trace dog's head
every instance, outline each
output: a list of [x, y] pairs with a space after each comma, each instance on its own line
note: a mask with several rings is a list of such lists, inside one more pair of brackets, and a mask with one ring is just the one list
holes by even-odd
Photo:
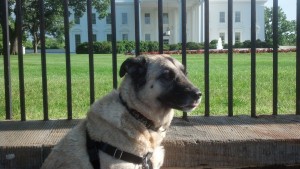
[[180, 62], [173, 58], [167, 55], [151, 55], [149, 56], [140, 56], [132, 58], [128, 58], [121, 66], [120, 71], [120, 76], [122, 77], [126, 75], [126, 78], [129, 78], [132, 86], [135, 92], [136, 97], [145, 104], [160, 108], [171, 108], [189, 112], [190, 111], [197, 107], [200, 102], [201, 97], [201, 93], [188, 79], [185, 73], [184, 66]]

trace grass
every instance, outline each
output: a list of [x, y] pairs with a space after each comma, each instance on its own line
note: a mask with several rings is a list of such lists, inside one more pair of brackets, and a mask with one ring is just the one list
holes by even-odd
[[[47, 54], [47, 79], [48, 83], [49, 119], [63, 119], [67, 118], [66, 86], [65, 58], [63, 54]], [[24, 56], [25, 98], [26, 96], [26, 118], [37, 120], [43, 118], [41, 67], [41, 62], [40, 55], [29, 54]], [[210, 107], [211, 115], [227, 115], [227, 54], [210, 54]], [[72, 73], [72, 90], [73, 118], [84, 118], [89, 106], [89, 78], [88, 55], [71, 55]], [[278, 110], [279, 114], [288, 114], [295, 113], [295, 102], [296, 98], [295, 94], [296, 82], [295, 53], [279, 53], [279, 97]], [[250, 78], [251, 74], [250, 69], [250, 54], [235, 54], [233, 59], [234, 83], [234, 115], [250, 114]], [[266, 114], [272, 114], [272, 54], [257, 54], [257, 112], [259, 115]], [[95, 67], [95, 93], [96, 99], [106, 94], [112, 90], [112, 64], [110, 55], [94, 55]], [[203, 55], [188, 55], [187, 60], [187, 65], [188, 75], [192, 82], [196, 85], [204, 92], [204, 59]], [[20, 119], [19, 92], [18, 61], [17, 56], [11, 56], [11, 71], [13, 115], [13, 119]], [[5, 119], [4, 75], [3, 70], [3, 56], [0, 56], [0, 120]], [[204, 115], [204, 97], [203, 104], [191, 113], [194, 115]], [[118, 67], [127, 58], [123, 55], [118, 55]], [[180, 56], [173, 56], [180, 60]], [[182, 112], [177, 112], [178, 116]]]

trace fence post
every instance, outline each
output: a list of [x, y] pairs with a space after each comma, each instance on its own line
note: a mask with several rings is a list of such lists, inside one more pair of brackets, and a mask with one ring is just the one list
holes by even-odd
[[[181, 15], [182, 30], [181, 28], [182, 32], [181, 31], [182, 39], [182, 65], [183, 63], [185, 70], [183, 71], [187, 72], [186, 55], [186, 45], [187, 41], [186, 32], [186, 23], [187, 25], [186, 16], [186, 0], [181, 0], [181, 14], [182, 16]], [[187, 119], [187, 112], [183, 112], [183, 119]]]
[[278, 0], [274, 0], [273, 3], [273, 41], [273, 115], [277, 115], [278, 113], [278, 92]]
[[228, 116], [233, 116], [233, 23], [232, 19], [233, 13], [233, 0], [228, 0]]
[[1, 8], [3, 19], [3, 30], [3, 57], [4, 68], [5, 92], [5, 101], [6, 119], [8, 120], [12, 119], [12, 101], [11, 84], [11, 80], [10, 63], [10, 59], [9, 32], [8, 12], [8, 2], [7, 0], [3, 0], [2, 2], [1, 0], [2, 6], [2, 10]]
[[87, 0], [87, 16], [88, 26], [88, 44], [89, 62], [89, 70], [90, 88], [90, 103], [91, 105], [94, 101], [95, 99], [95, 95], [94, 78], [94, 63], [93, 46], [93, 38], [92, 21], [92, 2], [91, 0]]
[[134, 0], [134, 8], [135, 24], [135, 52], [136, 56], [140, 55], [140, 0]]
[[299, 115], [300, 115], [300, 1], [298, 0], [297, 1], [297, 33], [297, 43], [296, 66], [296, 114]]
[[18, 40], [18, 57], [19, 75], [19, 83], [20, 101], [20, 107], [21, 117], [21, 121], [26, 121], [25, 106], [25, 93], [24, 81], [24, 77], [23, 58], [23, 53], [22, 38], [23, 33], [22, 28], [23, 24], [22, 15], [23, 17], [22, 10], [22, 1], [20, 0], [16, 0], [16, 24], [16, 29]]
[[117, 54], [116, 37], [116, 13], [115, 0], [111, 0], [111, 23], [112, 39], [112, 59], [113, 75], [113, 88], [116, 89], [117, 87]]
[[256, 0], [251, 0], [251, 117], [256, 117]]
[[209, 98], [210, 100], [209, 91], [209, 56], [209, 0], [205, 0], [205, 29], [204, 27], [205, 35], [205, 45], [204, 62], [204, 70], [205, 74], [204, 78], [205, 82], [205, 116], [209, 116], [210, 114], [210, 105]]
[[163, 4], [162, 0], [158, 0], [158, 24], [159, 36], [158, 34], [159, 38], [158, 38], [159, 40], [159, 54], [163, 54]]
[[46, 59], [45, 41], [45, 27], [44, 4], [44, 0], [39, 0], [40, 18], [40, 30], [41, 52], [41, 56], [42, 74], [42, 79], [43, 97], [43, 102], [44, 116], [44, 120], [49, 120], [48, 113], [48, 98], [47, 81], [47, 76]]
[[69, 10], [68, 8], [69, 0], [63, 0], [64, 14], [64, 24], [65, 42], [65, 46], [66, 64], [66, 75], [67, 93], [67, 112], [68, 120], [71, 120], [72, 118], [72, 94], [71, 69], [70, 50], [70, 45], [69, 26]]

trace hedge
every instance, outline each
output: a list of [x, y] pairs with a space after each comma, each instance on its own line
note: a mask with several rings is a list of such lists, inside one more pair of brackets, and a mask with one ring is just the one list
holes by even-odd
[[[112, 47], [111, 42], [104, 41], [102, 42], [94, 42], [93, 45], [93, 52], [96, 54], [108, 54], [112, 52]], [[135, 42], [133, 41], [118, 41], [117, 44], [117, 53], [133, 53], [131, 52], [135, 50]], [[140, 44], [140, 52], [157, 52], [159, 49], [159, 43], [155, 41], [141, 41]], [[188, 42], [187, 42], [186, 46], [187, 50], [197, 50], [204, 49], [204, 43]], [[177, 43], [179, 44], [169, 44], [171, 45], [165, 44], [163, 46], [163, 50], [166, 51], [174, 51], [181, 50], [182, 46], [181, 43]], [[77, 54], [87, 54], [88, 52], [88, 44], [89, 43], [85, 42], [77, 46], [76, 51]], [[251, 41], [247, 40], [243, 42], [238, 42], [234, 44], [233, 48], [251, 48]], [[258, 39], [256, 42], [256, 48], [271, 48], [273, 44], [264, 42]], [[216, 48], [218, 41], [216, 40], [212, 40], [209, 44], [209, 48], [212, 49], [216, 49]], [[228, 48], [228, 44], [223, 44], [223, 48], [226, 49]]]
[[[98, 54], [108, 54], [112, 52], [112, 47], [110, 42], [94, 42], [93, 45], [93, 53]], [[79, 54], [87, 54], [88, 52], [88, 42], [85, 42], [81, 44], [76, 47], [76, 53]]]

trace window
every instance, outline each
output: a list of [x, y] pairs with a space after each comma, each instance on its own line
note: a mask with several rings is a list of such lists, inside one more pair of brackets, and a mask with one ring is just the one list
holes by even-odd
[[111, 24], [111, 13], [108, 13], [106, 17], [106, 24]]
[[236, 24], [237, 22], [241, 22], [241, 12], [240, 11], [236, 11], [235, 14], [235, 20]]
[[122, 40], [127, 41], [128, 39], [128, 34], [122, 34]]
[[112, 41], [112, 34], [107, 34], [107, 41]]
[[163, 13], [163, 24], [169, 24], [169, 20], [168, 13]]
[[219, 22], [221, 23], [225, 23], [225, 12], [220, 12], [219, 15]]
[[151, 23], [150, 20], [150, 13], [145, 13], [145, 24], [150, 24]]
[[75, 24], [80, 24], [80, 16], [75, 13], [74, 16], [74, 20]]
[[122, 13], [122, 24], [128, 24], [128, 20], [127, 13]]
[[163, 44], [169, 44], [169, 39], [163, 39]]
[[79, 34], [75, 34], [75, 44], [76, 48], [80, 43], [81, 45], [81, 35]]
[[151, 34], [145, 34], [145, 41], [151, 41]]
[[94, 13], [92, 13], [92, 24], [96, 24], [96, 14]]
[[240, 32], [235, 32], [235, 43], [240, 42], [241, 42], [241, 36]]
[[97, 35], [95, 34], [93, 34], [93, 40], [94, 42], [97, 41]]
[[219, 35], [220, 39], [221, 37], [222, 43], [224, 43], [225, 39], [225, 33], [223, 32], [222, 31]]

